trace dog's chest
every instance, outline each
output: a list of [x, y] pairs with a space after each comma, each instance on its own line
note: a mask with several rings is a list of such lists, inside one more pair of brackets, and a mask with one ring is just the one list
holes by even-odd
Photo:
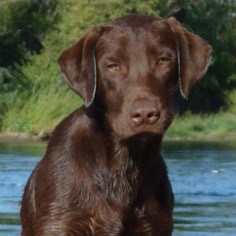
[[122, 163], [119, 165], [110, 166], [102, 171], [96, 171], [94, 180], [97, 188], [99, 192], [100, 197], [106, 200], [111, 203], [122, 206], [127, 207], [134, 199], [137, 195], [140, 182], [140, 177], [139, 172], [135, 165], [131, 161], [127, 163]]
[[88, 222], [90, 222], [89, 226], [94, 235], [120, 235], [124, 228], [124, 225], [128, 218], [133, 217], [135, 210], [134, 203], [137, 197], [139, 184], [139, 173], [137, 169], [133, 164], [129, 163], [123, 163], [121, 166], [112, 167], [97, 171], [94, 173], [94, 177], [95, 185], [97, 190], [96, 192], [97, 196], [95, 200], [94, 198], [95, 203], [91, 208], [93, 209], [90, 218]]

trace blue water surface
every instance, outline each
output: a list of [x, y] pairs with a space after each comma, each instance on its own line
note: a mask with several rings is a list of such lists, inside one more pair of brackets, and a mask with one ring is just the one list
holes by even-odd
[[[204, 143], [194, 142], [165, 142], [163, 146], [163, 155], [167, 163], [175, 197], [175, 210], [174, 214], [175, 224], [174, 236], [236, 236], [236, 144], [233, 142], [208, 142]], [[20, 235], [20, 230], [19, 211], [21, 198], [25, 184], [35, 166], [40, 160], [45, 150], [46, 143], [21, 143], [15, 144], [9, 143], [7, 144], [0, 144], [0, 235], [5, 236]]]

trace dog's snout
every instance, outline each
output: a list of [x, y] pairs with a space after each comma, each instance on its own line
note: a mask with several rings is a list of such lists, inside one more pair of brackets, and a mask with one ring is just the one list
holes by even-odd
[[154, 125], [157, 121], [159, 118], [159, 110], [157, 107], [156, 103], [153, 102], [148, 100], [136, 100], [132, 105], [130, 111], [130, 117], [134, 123], [135, 125], [140, 126], [144, 124], [150, 125]]

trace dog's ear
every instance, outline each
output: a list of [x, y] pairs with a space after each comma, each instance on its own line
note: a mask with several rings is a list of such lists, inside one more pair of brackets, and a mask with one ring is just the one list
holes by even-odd
[[198, 36], [192, 33], [191, 33], [181, 26], [181, 25], [174, 17], [170, 17], [167, 21], [176, 38], [177, 52], [178, 61], [179, 85], [181, 93], [183, 98], [187, 99], [191, 88], [195, 83], [201, 79], [207, 70], [211, 59], [212, 49], [208, 43]]
[[62, 52], [61, 56], [59, 58], [59, 63], [61, 71], [65, 80], [72, 89], [81, 96], [85, 103], [85, 107], [89, 107], [93, 101], [95, 96], [96, 90], [96, 68], [95, 47], [98, 40], [101, 36], [104, 31], [105, 27], [94, 27], [83, 37], [76, 44]]

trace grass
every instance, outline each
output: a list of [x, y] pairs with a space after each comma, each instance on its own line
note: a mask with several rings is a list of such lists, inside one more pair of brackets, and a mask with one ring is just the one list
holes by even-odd
[[183, 116], [177, 116], [173, 123], [166, 133], [166, 139], [173, 140], [232, 140], [236, 140], [236, 113], [226, 112], [221, 112], [214, 114], [194, 115], [190, 114], [186, 114]]
[[[3, 133], [21, 133], [37, 135], [39, 134], [50, 133], [54, 129], [55, 125], [72, 111], [81, 105], [81, 101], [78, 96], [71, 92], [68, 92], [66, 86], [55, 94], [55, 88], [52, 87], [46, 90], [42, 91], [38, 97], [29, 97], [27, 102], [22, 107], [15, 104], [14, 108], [8, 111], [4, 118], [3, 123]], [[67, 102], [70, 101], [70, 104]]]

